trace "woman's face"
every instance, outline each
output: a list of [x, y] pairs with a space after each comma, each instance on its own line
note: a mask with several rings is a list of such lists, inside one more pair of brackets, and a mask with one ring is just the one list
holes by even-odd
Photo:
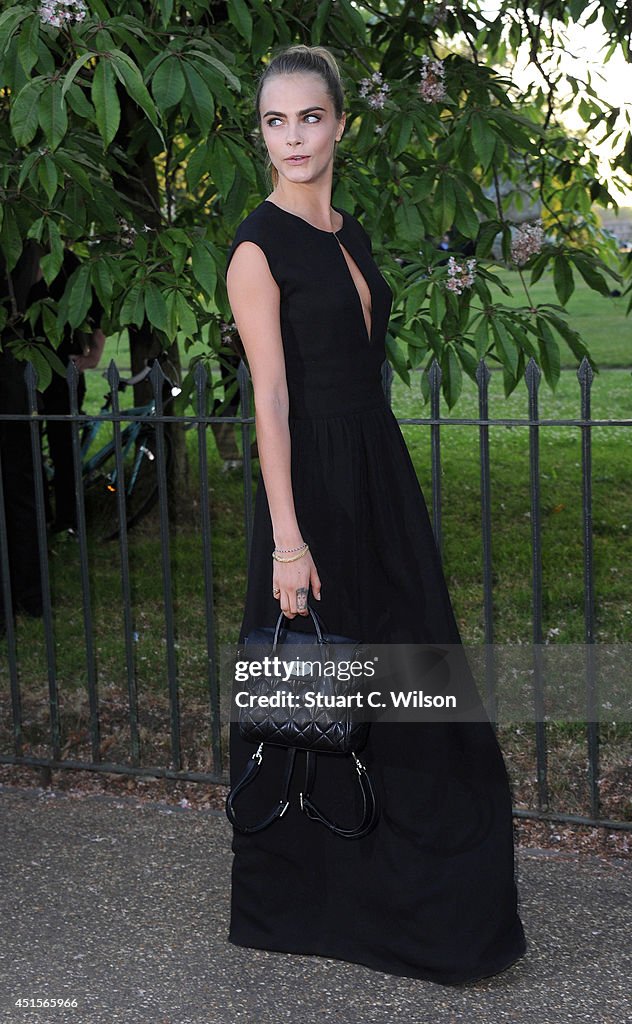
[[283, 180], [294, 183], [307, 183], [315, 181], [329, 170], [333, 161], [334, 145], [341, 137], [344, 129], [345, 115], [338, 119], [324, 82], [320, 75], [313, 73], [299, 73], [288, 75], [274, 75], [263, 85], [260, 107], [261, 129], [273, 166], [278, 170], [280, 184]]

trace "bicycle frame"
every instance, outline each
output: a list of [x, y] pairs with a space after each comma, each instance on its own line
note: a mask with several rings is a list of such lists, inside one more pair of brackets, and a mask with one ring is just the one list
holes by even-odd
[[[89, 430], [81, 445], [82, 467], [82, 474], [84, 481], [88, 482], [101, 465], [115, 453], [115, 444], [114, 440], [109, 441], [88, 459], [87, 454], [106, 421], [95, 418], [86, 424]], [[138, 437], [145, 424], [139, 419], [131, 422], [120, 431], [123, 461], [134, 447]], [[154, 456], [152, 452], [140, 445], [133, 466], [128, 483], [128, 493], [132, 491], [137, 479], [139, 468], [143, 458], [147, 457], [153, 460]], [[155, 415], [155, 401], [146, 404], [121, 411], [121, 416], [128, 415], [141, 417]], [[108, 489], [114, 492], [117, 488], [117, 468], [115, 467], [109, 477]], [[110, 407], [108, 402], [102, 411]]]

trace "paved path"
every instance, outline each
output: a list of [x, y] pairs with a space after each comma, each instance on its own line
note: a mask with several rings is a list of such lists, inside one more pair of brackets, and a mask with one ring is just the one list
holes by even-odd
[[[226, 942], [230, 864], [228, 824], [221, 813], [138, 803], [132, 798], [81, 796], [0, 787], [0, 1023], [5, 1024], [280, 1024], [580, 1024], [632, 1024], [632, 863], [520, 849], [518, 863], [522, 914], [530, 946], [527, 956], [510, 970], [490, 980], [459, 989], [387, 975], [337, 961], [244, 950]], [[14, 1006], [17, 998], [76, 998], [77, 1008], [36, 1010]]]

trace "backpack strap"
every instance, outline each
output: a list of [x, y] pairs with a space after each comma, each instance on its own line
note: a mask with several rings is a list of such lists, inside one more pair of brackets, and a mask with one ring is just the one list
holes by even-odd
[[230, 792], [226, 801], [226, 814], [232, 825], [239, 831], [245, 834], [250, 834], [258, 832], [267, 827], [276, 820], [282, 817], [289, 805], [289, 791], [296, 755], [296, 748], [287, 748], [287, 753], [281, 798], [267, 817], [257, 824], [249, 825], [244, 825], [237, 820], [234, 804], [238, 796], [246, 787], [252, 783], [258, 774], [263, 760], [263, 743], [260, 743], [256, 751], [248, 761], [242, 776]]
[[315, 779], [316, 755], [315, 751], [307, 750], [306, 755], [306, 768], [304, 789], [300, 796], [300, 805], [302, 810], [310, 819], [319, 821], [340, 837], [350, 839], [361, 838], [368, 834], [377, 822], [378, 812], [374, 789], [371, 780], [365, 767], [359, 760], [353, 751], [351, 755], [354, 761], [363, 800], [363, 816], [360, 824], [352, 828], [343, 828], [326, 816], [316, 807], [311, 798], [311, 794]]
[[[340, 826], [321, 812], [310, 798], [315, 781], [316, 767], [316, 752], [307, 749], [304, 789], [300, 794], [300, 808], [312, 820], [319, 821], [334, 833], [342, 838], [351, 839], [361, 838], [368, 834], [376, 824], [378, 817], [378, 809], [372, 782], [365, 767], [352, 751], [352, 756], [362, 795], [363, 807], [362, 821], [351, 829]], [[288, 747], [282, 786], [282, 794], [278, 802], [271, 812], [257, 824], [245, 825], [237, 820], [235, 802], [242, 791], [255, 780], [258, 774], [263, 760], [263, 744], [262, 742], [247, 763], [243, 774], [228, 795], [226, 802], [226, 814], [232, 825], [242, 834], [253, 834], [266, 828], [284, 815], [289, 805], [289, 790], [294, 768], [297, 751], [296, 747]]]

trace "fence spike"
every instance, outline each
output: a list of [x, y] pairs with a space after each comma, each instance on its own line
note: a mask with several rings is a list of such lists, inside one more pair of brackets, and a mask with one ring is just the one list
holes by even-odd
[[250, 375], [247, 366], [243, 359], [241, 359], [239, 365], [237, 372], [237, 378], [240, 390], [243, 391], [243, 389], [247, 387], [250, 379]]
[[38, 375], [36, 368], [31, 362], [27, 362], [24, 374], [24, 378], [27, 388], [37, 389]]
[[194, 382], [198, 391], [205, 390], [208, 380], [208, 374], [206, 366], [202, 361], [198, 361], [194, 369], [193, 378], [194, 376]]
[[476, 374], [476, 380], [479, 386], [480, 387], [487, 384], [491, 378], [491, 372], [484, 359], [481, 359], [477, 365]]
[[537, 390], [540, 384], [541, 376], [541, 371], [534, 359], [532, 356], [528, 362], [525, 371], [525, 378], [527, 386], [530, 390]]
[[69, 360], [66, 370], [65, 376], [68, 389], [68, 393], [70, 406], [70, 411], [72, 415], [78, 414], [78, 394], [79, 372], [73, 360]]
[[154, 398], [162, 397], [162, 390], [166, 377], [158, 360], [156, 359], [153, 364], [149, 376], [151, 382]]
[[120, 379], [120, 375], [117, 367], [113, 359], [112, 359], [109, 364], [106, 374], [106, 377], [112, 393], [118, 392], [118, 390]]
[[432, 362], [428, 371], [429, 382], [432, 389], [436, 389], [440, 386], [442, 378], [442, 370], [435, 356], [432, 361]]
[[584, 356], [577, 370], [577, 377], [581, 384], [589, 386], [592, 384], [594, 377], [594, 372], [590, 363], [586, 356]]

